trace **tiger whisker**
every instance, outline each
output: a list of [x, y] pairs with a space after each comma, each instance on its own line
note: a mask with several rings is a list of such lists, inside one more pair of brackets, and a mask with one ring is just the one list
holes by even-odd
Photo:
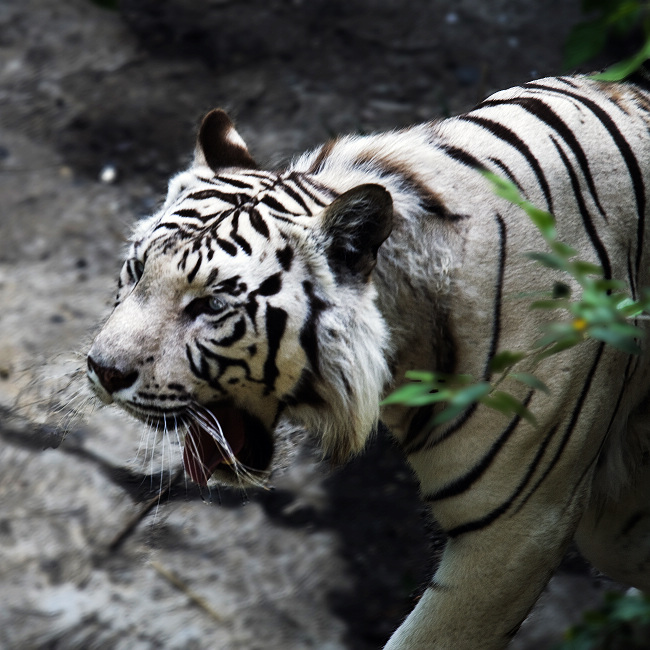
[[194, 418], [204, 429], [208, 433], [212, 436], [222, 453], [226, 455], [227, 461], [233, 469], [242, 489], [246, 489], [244, 479], [258, 487], [263, 487], [264, 483], [253, 472], [237, 459], [230, 446], [224, 434], [221, 426], [214, 414], [200, 405], [195, 403], [188, 406], [186, 411], [189, 416]]

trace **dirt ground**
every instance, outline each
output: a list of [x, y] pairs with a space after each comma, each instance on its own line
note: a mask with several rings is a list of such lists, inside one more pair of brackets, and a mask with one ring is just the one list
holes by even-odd
[[[423, 513], [411, 473], [384, 430], [364, 455], [333, 475], [305, 448], [291, 471], [272, 492], [199, 491], [181, 477], [178, 447], [166, 438], [154, 446], [138, 425], [110, 409], [93, 410], [85, 419], [73, 417], [68, 436], [56, 449], [60, 416], [88, 409], [84, 399], [83, 356], [95, 326], [108, 313], [123, 243], [134, 220], [155, 210], [169, 175], [188, 163], [199, 118], [214, 105], [229, 109], [259, 163], [275, 166], [336, 133], [375, 131], [460, 112], [494, 90], [561, 71], [561, 44], [578, 17], [578, 1], [493, 0], [410, 0], [240, 0], [122, 0], [112, 11], [86, 0], [3, 0], [0, 6], [0, 550], [0, 648], [5, 649], [269, 649], [369, 650], [379, 648], [413, 605], [443, 542]], [[597, 603], [606, 585], [572, 552], [514, 642], [516, 650], [549, 649], [582, 610]]]

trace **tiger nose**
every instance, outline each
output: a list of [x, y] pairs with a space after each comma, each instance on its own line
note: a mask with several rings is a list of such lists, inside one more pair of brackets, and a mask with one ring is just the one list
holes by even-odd
[[97, 362], [90, 356], [87, 356], [87, 363], [89, 371], [94, 372], [102, 386], [108, 393], [112, 394], [117, 391], [123, 389], [128, 388], [134, 384], [138, 376], [138, 371], [125, 372], [121, 371], [116, 368], [108, 367], [102, 365]]

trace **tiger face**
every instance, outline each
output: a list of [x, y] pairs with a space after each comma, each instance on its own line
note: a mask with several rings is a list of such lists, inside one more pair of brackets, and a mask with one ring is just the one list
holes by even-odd
[[[202, 123], [194, 166], [171, 181], [167, 199], [160, 212], [137, 226], [120, 276], [115, 309], [97, 336], [88, 355], [88, 378], [98, 397], [153, 425], [184, 430], [184, 465], [192, 480], [204, 486], [212, 475], [224, 483], [254, 483], [270, 474], [280, 441], [277, 431], [295, 432], [316, 427], [327, 452], [340, 459], [359, 449], [377, 421], [379, 397], [387, 377], [383, 349], [388, 334], [375, 304], [371, 275], [381, 243], [388, 237], [392, 224], [391, 195], [379, 185], [361, 185], [337, 197], [307, 175], [294, 172], [276, 174], [258, 171], [228, 118], [220, 111], [212, 111]], [[357, 362], [369, 364], [371, 378], [360, 382], [353, 371]], [[368, 336], [378, 352], [362, 358]]]

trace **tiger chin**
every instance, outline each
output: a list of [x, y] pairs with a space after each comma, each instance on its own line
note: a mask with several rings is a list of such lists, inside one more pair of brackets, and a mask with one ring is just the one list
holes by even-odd
[[631, 357], [595, 340], [546, 359], [534, 370], [551, 392], [512, 387], [538, 419], [537, 427], [518, 416], [506, 417], [479, 404], [470, 405], [451, 422], [433, 427], [432, 407], [381, 406], [381, 400], [413, 369], [466, 373], [489, 382], [492, 358], [501, 350], [526, 350], [552, 314], [533, 309], [516, 297], [544, 289], [539, 274], [522, 252], [544, 249], [544, 242], [518, 207], [496, 196], [481, 171], [488, 170], [509, 179], [529, 202], [556, 215], [558, 238], [604, 269], [605, 277], [625, 280], [633, 297], [650, 284], [650, 257], [647, 251], [650, 174], [650, 97], [648, 75], [642, 70], [625, 83], [609, 84], [579, 76], [542, 79], [492, 95], [467, 114], [390, 133], [337, 138], [297, 158], [287, 169], [261, 171], [224, 111], [211, 111], [201, 123], [192, 166], [172, 179], [162, 209], [136, 226], [118, 284], [115, 308], [89, 350], [87, 377], [99, 398], [158, 428], [178, 431], [183, 437], [185, 471], [200, 486], [211, 480], [242, 486], [263, 484], [290, 456], [303, 435], [317, 436], [325, 454], [338, 463], [361, 451], [381, 418], [403, 448], [419, 480], [423, 499], [448, 539], [438, 570], [416, 607], [387, 643], [390, 650], [504, 649], [535, 602], [572, 539], [596, 566], [616, 579], [650, 591], [650, 468], [648, 464], [650, 405], [650, 354]]

